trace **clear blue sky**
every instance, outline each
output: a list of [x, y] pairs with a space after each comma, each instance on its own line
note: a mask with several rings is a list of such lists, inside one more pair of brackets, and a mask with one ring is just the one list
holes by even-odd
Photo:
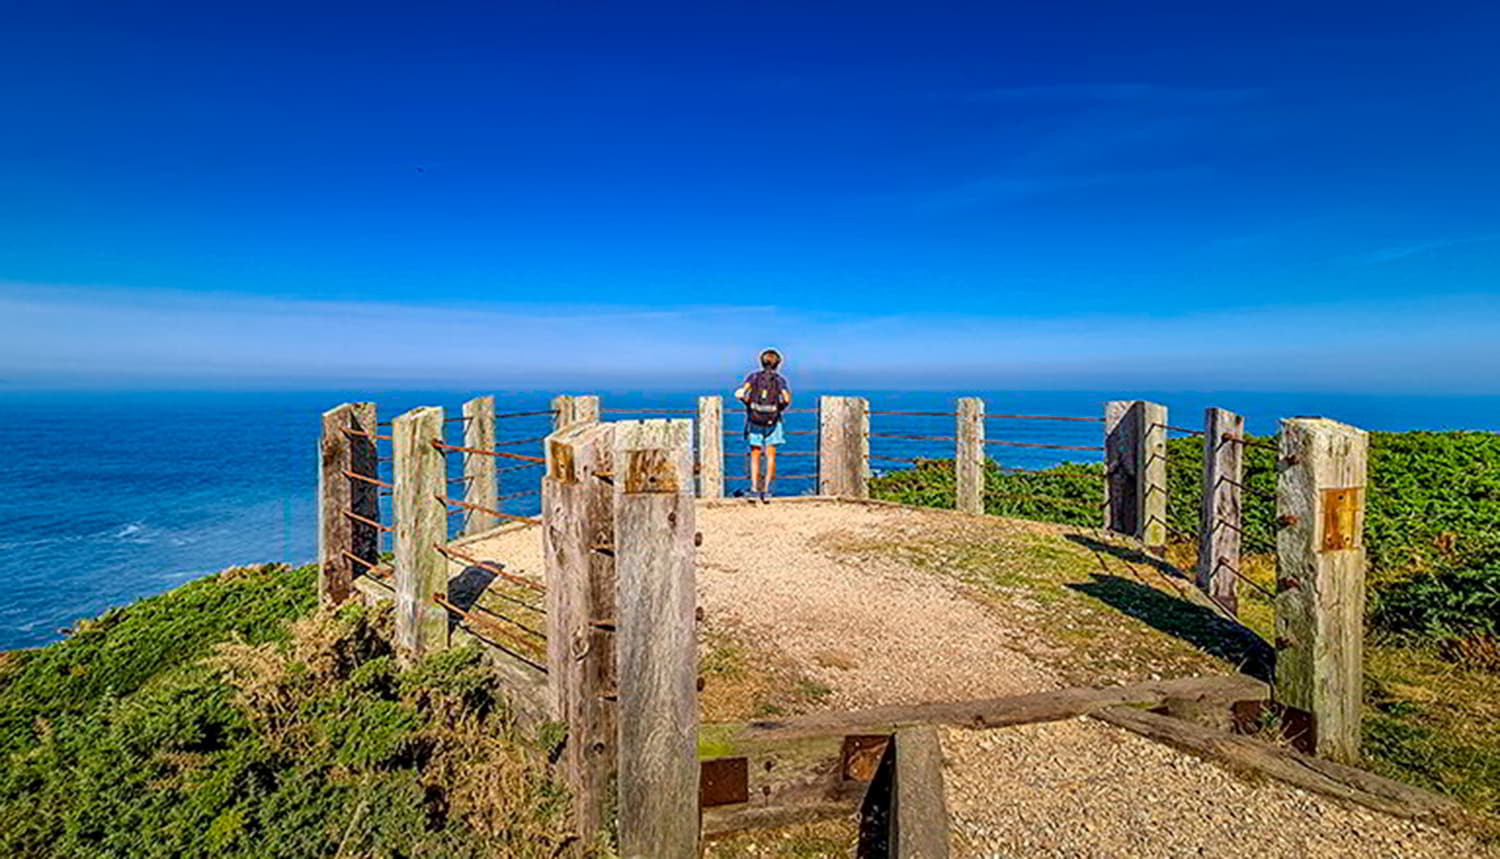
[[1500, 392], [1500, 11], [1491, 3], [1017, 4], [486, 4], [469, 9], [426, 5], [49, 3], [10, 6], [0, 41], [0, 385], [213, 386], [368, 382], [523, 386], [649, 366], [663, 382], [743, 370], [759, 345], [782, 344], [792, 368], [820, 378], [1004, 386]]

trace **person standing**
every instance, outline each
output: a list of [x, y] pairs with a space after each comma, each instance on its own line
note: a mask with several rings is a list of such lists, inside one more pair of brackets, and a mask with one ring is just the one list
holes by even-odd
[[[748, 375], [734, 396], [746, 406], [745, 435], [750, 457], [749, 474], [752, 495], [759, 497], [762, 502], [768, 503], [776, 471], [776, 448], [785, 442], [782, 414], [791, 402], [791, 393], [786, 381], [779, 372], [783, 357], [774, 349], [766, 349], [760, 355], [761, 369]], [[766, 461], [765, 482], [759, 482], [761, 456], [763, 451]]]

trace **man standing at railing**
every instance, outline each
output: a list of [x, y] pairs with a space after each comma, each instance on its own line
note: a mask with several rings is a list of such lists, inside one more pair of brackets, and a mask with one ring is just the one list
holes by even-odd
[[[778, 371], [783, 358], [775, 349], [765, 349], [760, 356], [761, 369], [748, 375], [734, 396], [746, 405], [745, 436], [749, 449], [750, 463], [749, 467], [750, 491], [767, 504], [776, 473], [776, 447], [785, 442], [782, 414], [791, 401], [791, 392], [785, 380]], [[759, 482], [761, 451], [765, 450], [766, 472], [764, 485]]]

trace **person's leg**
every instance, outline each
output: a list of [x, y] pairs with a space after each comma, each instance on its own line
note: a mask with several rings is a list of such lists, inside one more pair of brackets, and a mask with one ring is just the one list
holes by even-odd
[[748, 473], [750, 481], [750, 491], [752, 495], [760, 492], [760, 486], [759, 477], [761, 447], [750, 447], [750, 463]]
[[766, 450], [766, 476], [762, 491], [763, 496], [771, 491], [774, 484], [776, 471], [777, 453], [777, 445], [767, 445]]

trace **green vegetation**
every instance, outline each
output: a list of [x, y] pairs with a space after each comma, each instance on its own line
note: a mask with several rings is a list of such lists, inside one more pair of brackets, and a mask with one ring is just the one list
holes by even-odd
[[473, 650], [452, 650], [405, 669], [396, 664], [387, 646], [389, 615], [351, 606], [335, 614], [312, 612], [314, 568], [265, 567], [230, 570], [84, 623], [69, 640], [41, 649], [6, 654], [0, 665], [0, 722], [6, 766], [0, 780], [0, 855], [27, 856], [491, 856], [552, 856], [566, 839], [566, 794], [551, 781], [545, 761], [558, 738], [553, 730], [524, 731], [512, 720], [492, 673]]
[[[1460, 797], [1478, 808], [1500, 813], [1500, 434], [1463, 432], [1372, 433], [1365, 538], [1370, 567], [1366, 684], [1367, 709], [1364, 753], [1371, 767], [1389, 776]], [[1090, 528], [1101, 522], [1102, 466], [1071, 464], [1036, 474], [1009, 473], [991, 465], [987, 472], [985, 506], [989, 513]], [[1266, 447], [1247, 445], [1243, 528], [1247, 555], [1242, 566], [1246, 577], [1267, 588], [1274, 582], [1275, 451]], [[1188, 569], [1194, 556], [1193, 536], [1198, 530], [1202, 443], [1197, 437], [1169, 441], [1169, 560]], [[954, 506], [955, 490], [951, 461], [933, 461], [872, 481], [872, 495], [886, 500], [942, 507]], [[1272, 610], [1261, 592], [1242, 584], [1240, 620], [1267, 640], [1271, 635]]]

